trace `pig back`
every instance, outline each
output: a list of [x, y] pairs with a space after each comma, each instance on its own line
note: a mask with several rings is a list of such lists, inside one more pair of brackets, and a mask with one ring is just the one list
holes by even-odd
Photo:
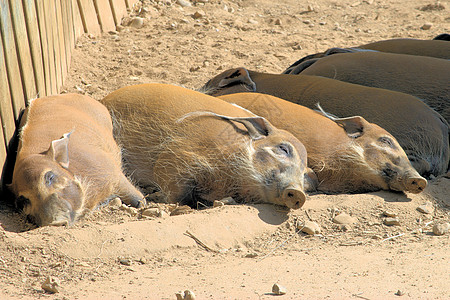
[[176, 152], [175, 156], [191, 157], [212, 157], [207, 153], [232, 153], [237, 151], [250, 139], [241, 133], [246, 131], [243, 125], [211, 117], [197, 117], [193, 115], [182, 119], [187, 114], [199, 111], [206, 111], [234, 117], [248, 117], [254, 114], [213, 97], [177, 86], [161, 84], [144, 84], [122, 88], [106, 96], [101, 102], [110, 110], [114, 124], [114, 136], [123, 149], [124, 166], [128, 173], [142, 186], [153, 185], [155, 180], [153, 170], [157, 159], [161, 157], [161, 153]]

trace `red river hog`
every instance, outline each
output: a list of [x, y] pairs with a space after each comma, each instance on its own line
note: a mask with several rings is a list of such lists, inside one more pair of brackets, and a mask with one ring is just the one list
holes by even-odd
[[427, 176], [432, 175], [437, 176], [446, 172], [449, 165], [450, 154], [449, 147], [449, 125], [440, 115], [417, 98], [408, 94], [377, 88], [367, 87], [318, 76], [277, 74], [262, 73], [248, 70], [243, 67], [227, 70], [211, 79], [201, 88], [205, 93], [215, 96], [246, 92], [256, 92], [272, 95], [297, 104], [303, 105], [312, 109], [316, 109], [319, 102], [327, 112], [341, 117], [362, 116], [369, 122], [379, 125], [394, 136], [406, 153], [412, 164], [421, 175]]
[[137, 183], [148, 191], [161, 190], [169, 203], [193, 204], [197, 201], [205, 200], [209, 202], [230, 196], [240, 202], [264, 202], [282, 205], [295, 209], [299, 208], [305, 203], [304, 182], [307, 160], [305, 148], [292, 134], [276, 128], [265, 119], [248, 111], [207, 95], [180, 87], [163, 84], [144, 84], [122, 88], [106, 96], [102, 101], [110, 111], [115, 121], [115, 137], [123, 148], [124, 164], [126, 170]]
[[329, 193], [358, 192], [376, 191], [380, 189], [421, 193], [428, 183], [412, 166], [402, 148], [393, 136], [376, 124], [370, 123], [360, 116], [341, 118], [336, 118], [324, 113], [319, 113], [308, 108], [269, 95], [254, 93], [237, 93], [218, 97], [220, 99], [241, 106], [267, 118], [274, 125], [290, 132], [305, 145], [308, 156], [308, 165], [316, 173], [319, 183], [318, 190]]
[[87, 96], [76, 94], [67, 94], [36, 99], [32, 101], [22, 117], [17, 157], [10, 187], [17, 198], [16, 201], [38, 226], [73, 224], [81, 214], [111, 197], [119, 196], [124, 203], [137, 207], [145, 202], [143, 195], [136, 189], [122, 172], [120, 149], [112, 136], [112, 121], [106, 108], [97, 101]]

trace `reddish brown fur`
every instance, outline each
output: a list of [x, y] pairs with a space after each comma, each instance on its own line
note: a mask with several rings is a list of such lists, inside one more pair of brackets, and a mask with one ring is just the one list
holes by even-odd
[[[199, 198], [211, 201], [228, 196], [232, 196], [243, 202], [250, 201], [269, 202], [299, 209], [305, 200], [303, 189], [303, 178], [306, 171], [306, 153], [303, 145], [289, 133], [275, 128], [267, 123], [268, 128], [272, 130], [268, 135], [257, 139], [250, 138], [248, 129], [238, 122], [221, 119], [201, 112], [207, 111], [230, 117], [242, 117], [264, 120], [247, 111], [203, 94], [176, 86], [160, 84], [146, 84], [122, 88], [112, 93], [102, 100], [116, 120], [115, 136], [124, 148], [125, 167], [130, 174], [141, 186], [148, 187], [150, 191], [156, 187], [166, 193], [168, 202], [189, 202]], [[286, 157], [277, 152], [277, 147], [282, 144], [292, 149], [291, 157]], [[289, 189], [293, 194], [285, 194]]]
[[[68, 94], [42, 98], [33, 100], [27, 109], [22, 121], [19, 147], [11, 187], [16, 196], [26, 198], [30, 202], [23, 208], [25, 212], [33, 217], [39, 225], [71, 223], [86, 209], [92, 209], [99, 203], [114, 195], [120, 196], [124, 202], [137, 206], [144, 196], [134, 187], [122, 173], [120, 149], [115, 142], [112, 135], [112, 122], [107, 110], [104, 106], [92, 98], [76, 94]], [[65, 133], [71, 133], [70, 137], [61, 139]]]
[[[276, 126], [290, 132], [305, 144], [308, 155], [308, 164], [316, 173], [320, 183], [318, 189], [329, 193], [372, 191], [382, 189], [389, 189], [419, 193], [425, 188], [426, 182], [410, 164], [406, 155], [394, 137], [377, 125], [369, 123], [360, 117], [347, 120], [346, 126], [362, 126], [362, 132], [346, 130], [335, 122], [319, 113], [307, 108], [272, 96], [255, 93], [240, 93], [218, 97], [221, 99], [241, 106], [267, 118]], [[389, 179], [384, 172], [388, 166], [397, 174]], [[383, 144], [379, 138], [391, 139], [393, 147]]]
[[349, 53], [332, 55], [324, 57], [318, 60], [300, 73], [304, 75], [312, 75], [326, 77], [346, 82], [370, 87], [381, 88], [404, 93], [416, 96], [429, 106], [442, 115], [446, 121], [450, 123], [450, 86], [449, 82], [450, 66], [450, 61], [446, 59], [440, 59], [431, 57], [375, 52], [362, 52], [358, 53]]
[[376, 88], [362, 86], [322, 77], [305, 75], [269, 74], [256, 72], [240, 68], [225, 71], [207, 82], [202, 90], [211, 95], [215, 96], [252, 91], [272, 95], [314, 109], [319, 102], [327, 112], [343, 117], [358, 115], [363, 117], [370, 122], [375, 123], [385, 129], [395, 137], [407, 154], [413, 165], [420, 174], [432, 174], [436, 176], [445, 173], [449, 164], [449, 126], [443, 118], [417, 98], [407, 94]]

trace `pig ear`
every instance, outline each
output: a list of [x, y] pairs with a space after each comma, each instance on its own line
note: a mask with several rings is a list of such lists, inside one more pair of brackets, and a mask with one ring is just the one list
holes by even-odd
[[344, 118], [339, 118], [324, 111], [320, 105], [318, 102], [316, 105], [322, 114], [326, 117], [332, 120], [342, 127], [350, 138], [357, 138], [363, 135], [367, 124], [367, 121], [363, 118], [359, 116], [356, 116]]
[[259, 116], [251, 117], [230, 117], [222, 115], [217, 114], [212, 112], [202, 111], [198, 111], [196, 112], [188, 113], [181, 118], [176, 121], [178, 123], [183, 122], [186, 118], [196, 116], [209, 116], [218, 118], [229, 121], [236, 122], [243, 124], [246, 128], [251, 138], [254, 140], [260, 139], [266, 137], [274, 131], [274, 127], [264, 118]]
[[57, 140], [53, 140], [50, 145], [50, 146], [47, 152], [47, 155], [52, 159], [58, 163], [63, 167], [67, 169], [69, 166], [69, 159], [68, 150], [69, 138], [71, 133], [67, 133], [63, 135], [63, 137]]
[[218, 84], [219, 88], [223, 88], [229, 86], [240, 84], [244, 85], [251, 92], [256, 92], [256, 85], [251, 78], [249, 74], [247, 69], [243, 68], [238, 68], [234, 70], [233, 69], [231, 74], [226, 76]]
[[341, 118], [335, 120], [335, 121], [338, 125], [342, 126], [345, 131], [349, 137], [353, 138], [357, 138], [363, 135], [364, 134], [365, 126], [365, 121], [362, 117], [358, 116], [353, 116], [355, 117]]

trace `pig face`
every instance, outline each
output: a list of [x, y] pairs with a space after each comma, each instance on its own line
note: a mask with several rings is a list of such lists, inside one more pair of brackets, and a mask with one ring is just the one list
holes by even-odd
[[404, 191], [415, 193], [419, 193], [423, 191], [427, 184], [426, 179], [419, 175], [417, 171], [413, 168], [404, 151], [394, 137], [377, 125], [369, 123], [362, 117], [356, 116], [347, 118], [334, 118], [334, 121], [343, 127], [348, 136], [352, 139], [352, 147], [357, 155], [356, 160], [361, 162], [358, 165], [363, 166], [367, 169], [365, 173], [366, 179], [373, 186], [387, 190]]
[[68, 148], [69, 134], [66, 134], [62, 139], [52, 141], [49, 149], [45, 152], [41, 154], [32, 154], [16, 162], [11, 188], [17, 197], [17, 205], [23, 207], [23, 211], [39, 226], [52, 225], [60, 225], [71, 224], [76, 218], [83, 205], [84, 197], [84, 193], [80, 181], [67, 169], [69, 165]]

